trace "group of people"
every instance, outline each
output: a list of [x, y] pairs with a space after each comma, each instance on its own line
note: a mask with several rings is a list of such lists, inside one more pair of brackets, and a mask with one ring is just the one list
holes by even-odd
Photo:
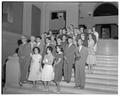
[[95, 59], [95, 54], [97, 46], [98, 38], [99, 38], [98, 34], [95, 30], [95, 27], [92, 28], [87, 31], [89, 32], [85, 32], [84, 29], [84, 27], [79, 28], [81, 29], [76, 28], [71, 24], [70, 26], [66, 28], [60, 29], [58, 34], [53, 34], [51, 30], [47, 31], [49, 32], [45, 32], [40, 36], [35, 36], [37, 37], [31, 36], [29, 41], [26, 35], [21, 36], [21, 38], [22, 43], [19, 46], [18, 52], [17, 53], [19, 58], [20, 70], [20, 76], [19, 85], [21, 86], [25, 83], [32, 81], [33, 86], [36, 86], [36, 82], [41, 81], [44, 86], [44, 87], [47, 91], [49, 88], [49, 82], [52, 81], [56, 84], [57, 88], [57, 92], [60, 92], [60, 83], [62, 79], [62, 77], [64, 77], [64, 81], [68, 83], [71, 81], [72, 73], [73, 68], [74, 70], [75, 86], [73, 87], [83, 89], [85, 86], [85, 65], [88, 65], [88, 68], [91, 73], [92, 71], [93, 64], [96, 64]]

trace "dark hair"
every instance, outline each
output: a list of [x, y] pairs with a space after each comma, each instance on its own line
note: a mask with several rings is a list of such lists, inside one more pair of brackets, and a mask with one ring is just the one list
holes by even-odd
[[93, 33], [89, 33], [88, 36], [91, 35], [93, 40], [94, 40], [94, 41], [96, 45], [96, 37]]
[[63, 51], [63, 49], [61, 45], [56, 45], [55, 47], [57, 51], [57, 47], [59, 47], [62, 53]]
[[68, 36], [68, 39], [74, 39], [70, 36]]
[[18, 47], [15, 51], [15, 53], [19, 54], [18, 53], [19, 49]]
[[22, 43], [23, 42], [19, 39], [17, 42], [17, 43], [19, 47]]
[[56, 41], [58, 39], [62, 40], [60, 36], [57, 38], [56, 37]]
[[71, 23], [70, 26], [74, 27], [73, 23], [72, 25]]
[[51, 40], [51, 37], [47, 37], [46, 39]]
[[47, 49], [49, 49], [52, 53], [53, 49], [51, 46], [50, 46], [48, 46]]
[[78, 44], [78, 40], [80, 39], [83, 43], [83, 39], [82, 41], [81, 37], [77, 38], [76, 40]]
[[37, 36], [35, 37], [41, 39], [41, 36]]
[[40, 53], [40, 48], [38, 47], [34, 47], [33, 50], [34, 55], [36, 53], [34, 52], [36, 48], [37, 50], [38, 48], [38, 53]]
[[63, 30], [67, 31], [66, 27], [65, 27], [61, 30]]

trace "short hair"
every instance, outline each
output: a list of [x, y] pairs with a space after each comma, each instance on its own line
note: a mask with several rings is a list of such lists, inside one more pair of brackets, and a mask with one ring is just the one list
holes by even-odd
[[22, 43], [23, 42], [19, 39], [17, 42], [17, 43], [19, 47]]
[[47, 37], [46, 39], [51, 40], [51, 37]]
[[81, 38], [77, 38], [76, 40], [78, 43], [78, 40], [81, 40], [83, 44], [83, 40]]
[[18, 53], [19, 49], [18, 47], [15, 51], [15, 53], [19, 54]]
[[67, 31], [66, 27], [65, 27], [61, 30], [63, 30]]
[[42, 39], [41, 36], [36, 36], [36, 38]]
[[49, 49], [52, 53], [53, 49], [51, 46], [50, 46], [48, 46], [47, 49]]
[[60, 36], [59, 36], [55, 39], [59, 39], [62, 40]]
[[74, 39], [70, 36], [68, 36], [68, 39]]
[[28, 37], [26, 35], [22, 35], [21, 38], [22, 39], [26, 39], [26, 41]]
[[34, 55], [35, 53], [35, 49], [38, 49], [38, 53], [40, 53], [40, 48], [38, 47], [34, 47], [33, 50]]

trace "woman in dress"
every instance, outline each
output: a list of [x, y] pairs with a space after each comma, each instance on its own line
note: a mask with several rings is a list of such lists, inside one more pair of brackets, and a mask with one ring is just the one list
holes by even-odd
[[94, 38], [93, 40], [94, 36], [91, 32], [88, 37], [88, 55], [87, 59], [88, 69], [91, 74], [92, 72], [93, 64], [95, 64], [96, 60], [94, 46], [95, 46], [95, 42]]
[[54, 70], [55, 74], [54, 81], [56, 83], [57, 89], [58, 94], [60, 91], [60, 83], [62, 79], [62, 75], [63, 61], [63, 51], [61, 46], [59, 45], [56, 46], [56, 50], [57, 52], [55, 58], [56, 56], [56, 58], [54, 66]]
[[87, 34], [81, 33], [80, 36], [83, 42], [83, 46], [86, 47], [88, 47], [88, 38]]
[[36, 86], [36, 81], [42, 80], [41, 79], [41, 71], [42, 69], [41, 64], [42, 56], [40, 54], [40, 49], [38, 47], [34, 47], [33, 50], [33, 54], [31, 54], [31, 58], [32, 58], [31, 62], [30, 71], [29, 75], [28, 80], [33, 82], [33, 87]]
[[47, 92], [49, 89], [49, 82], [53, 80], [54, 78], [54, 73], [53, 66], [52, 65], [54, 60], [54, 56], [52, 54], [53, 48], [50, 46], [48, 46], [46, 52], [47, 50], [47, 54], [45, 56], [43, 61], [44, 65], [42, 72], [42, 81], [44, 82], [44, 86]]

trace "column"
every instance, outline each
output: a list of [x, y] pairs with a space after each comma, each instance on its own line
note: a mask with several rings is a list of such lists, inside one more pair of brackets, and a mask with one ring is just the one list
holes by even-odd
[[25, 2], [23, 6], [23, 34], [29, 36], [31, 35], [31, 17], [32, 13], [31, 15], [32, 9], [32, 4], [31, 3], [27, 3]]

